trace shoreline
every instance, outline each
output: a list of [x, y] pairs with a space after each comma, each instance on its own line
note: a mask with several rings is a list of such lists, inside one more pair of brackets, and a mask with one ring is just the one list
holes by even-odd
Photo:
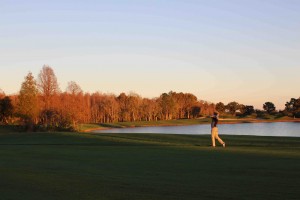
[[[274, 123], [283, 122], [300, 123], [300, 119], [283, 119], [273, 120], [255, 119], [219, 119], [219, 124], [234, 124], [253, 123]], [[80, 131], [78, 132], [83, 132], [85, 133], [94, 131], [99, 130], [117, 129], [128, 128], [149, 127], [158, 127], [177, 126], [182, 126], [201, 125], [210, 124], [210, 122], [201, 122], [203, 123], [187, 124], [167, 124], [147, 125], [133, 125], [129, 126], [109, 127], [102, 127], [92, 128]]]
[[[299, 123], [300, 121], [300, 119], [283, 119], [273, 120], [257, 119], [253, 119], [249, 120], [245, 119], [220, 119], [220, 124], [233, 124], [237, 123], [235, 124], [242, 123], [268, 123], [285, 122], [290, 122]], [[225, 122], [228, 120], [229, 122]], [[233, 121], [229, 121], [231, 120], [233, 120]], [[226, 123], [223, 123], [224, 122]]]

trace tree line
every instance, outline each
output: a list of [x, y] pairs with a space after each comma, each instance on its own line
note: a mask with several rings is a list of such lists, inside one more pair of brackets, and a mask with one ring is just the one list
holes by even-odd
[[[225, 105], [221, 102], [215, 104], [202, 100], [198, 100], [196, 96], [190, 93], [179, 93], [171, 91], [163, 94], [155, 98], [144, 98], [135, 93], [126, 94], [122, 93], [118, 95], [112, 94], [104, 94], [99, 92], [91, 93], [84, 93], [80, 86], [74, 81], [69, 82], [65, 91], [60, 90], [56, 76], [53, 70], [50, 66], [44, 65], [36, 79], [29, 71], [22, 84], [18, 95], [5, 96], [0, 90], [0, 123], [7, 124], [18, 124], [23, 125], [30, 130], [36, 129], [55, 130], [77, 129], [78, 124], [85, 123], [106, 123], [132, 121], [150, 121], [180, 119], [184, 118], [188, 119], [211, 115], [215, 110], [219, 111], [221, 115], [244, 116], [256, 114], [258, 117], [261, 113], [278, 114], [274, 105], [271, 101], [264, 104], [264, 111], [256, 110], [250, 105], [243, 105], [236, 102], [231, 102]], [[292, 98], [286, 105], [286, 109], [279, 114], [300, 117], [300, 99]]]
[[285, 104], [285, 109], [280, 111], [276, 110], [274, 103], [270, 102], [265, 102], [263, 105], [263, 110], [255, 109], [254, 106], [250, 105], [244, 105], [237, 102], [231, 102], [226, 105], [223, 104], [225, 103], [220, 102], [216, 104], [215, 109], [224, 116], [237, 116], [242, 117], [251, 116], [254, 118], [261, 118], [266, 119], [277, 118], [285, 116], [297, 118], [300, 118], [300, 96], [298, 99], [294, 98], [293, 98]]

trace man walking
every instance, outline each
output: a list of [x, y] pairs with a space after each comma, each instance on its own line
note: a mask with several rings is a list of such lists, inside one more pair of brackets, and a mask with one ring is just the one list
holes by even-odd
[[214, 112], [214, 114], [215, 115], [211, 116], [212, 120], [211, 125], [211, 133], [212, 143], [212, 147], [215, 147], [215, 139], [217, 139], [220, 144], [222, 144], [223, 147], [225, 147], [225, 143], [218, 135], [218, 128], [217, 126], [219, 118], [218, 120], [219, 113], [218, 112]]

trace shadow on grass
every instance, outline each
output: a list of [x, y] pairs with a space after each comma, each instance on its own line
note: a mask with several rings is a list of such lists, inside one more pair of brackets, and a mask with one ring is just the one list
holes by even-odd
[[102, 127], [109, 128], [123, 128], [126, 127], [121, 125], [115, 124], [111, 124], [102, 123], [98, 124]]

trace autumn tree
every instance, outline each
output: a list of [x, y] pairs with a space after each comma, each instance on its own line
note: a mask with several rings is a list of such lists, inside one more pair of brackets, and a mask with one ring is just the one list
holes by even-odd
[[67, 129], [78, 129], [78, 125], [81, 123], [87, 123], [91, 122], [91, 120], [90, 115], [91, 117], [90, 108], [91, 108], [90, 95], [84, 95], [82, 90], [80, 86], [74, 81], [70, 81], [72, 82], [69, 82], [65, 92], [60, 94], [59, 97], [59, 107], [57, 107], [57, 110], [59, 110], [60, 116], [59, 126], [62, 128]]
[[4, 91], [0, 88], [0, 99], [4, 98], [5, 96], [5, 95]]
[[286, 102], [285, 106], [285, 110], [283, 111], [287, 112], [287, 114], [294, 117], [298, 117], [299, 119], [300, 115], [300, 96], [298, 99], [294, 98], [290, 98], [292, 99], [288, 102]]
[[94, 93], [93, 93], [90, 98], [90, 106], [91, 118], [91, 122], [93, 123], [97, 123], [101, 122], [101, 112], [99, 108], [99, 106], [101, 98], [101, 94], [98, 92]]
[[220, 102], [218, 103], [217, 103], [215, 107], [216, 111], [218, 111], [220, 113], [225, 113], [225, 111], [226, 107], [225, 107], [224, 103]]
[[176, 118], [181, 119], [181, 118], [185, 118], [186, 111], [185, 110], [185, 105], [186, 101], [185, 94], [181, 92], [179, 93], [175, 93], [177, 92], [170, 91], [169, 93], [172, 97], [174, 99], [176, 112], [173, 114], [176, 114]]
[[186, 93], [185, 95], [184, 93], [184, 103], [185, 117], [189, 119], [192, 113], [193, 109], [193, 108], [195, 105], [197, 101], [197, 97], [194, 95], [190, 93]]
[[245, 105], [244, 109], [244, 113], [242, 114], [246, 115], [250, 115], [254, 113], [255, 113], [255, 111], [254, 106], [249, 105]]
[[[106, 123], [117, 121], [119, 112], [120, 111], [118, 103], [116, 98], [115, 95], [103, 95], [99, 103], [99, 110], [101, 114], [102, 118], [101, 122]], [[128, 113], [124, 113], [128, 116]], [[123, 120], [128, 120], [127, 118]], [[126, 110], [127, 112], [127, 109]]]
[[82, 120], [84, 120], [81, 122], [86, 123], [90, 123], [91, 121], [91, 95], [89, 93], [85, 93], [83, 97], [83, 111], [82, 116], [83, 116]]
[[140, 106], [141, 118], [141, 120], [148, 121], [155, 120], [155, 110], [156, 112], [155, 104], [155, 100], [147, 98], [143, 98]]
[[89, 101], [89, 105], [85, 105], [90, 107], [90, 118], [92, 122], [97, 123], [108, 123], [113, 122], [120, 121], [120, 107], [118, 99], [114, 94], [102, 94], [98, 92], [91, 95], [90, 94]]
[[239, 113], [237, 113], [241, 116], [244, 116], [245, 112], [245, 105], [241, 104], [240, 103], [238, 109]]
[[238, 103], [234, 101], [235, 102], [231, 102], [226, 105], [226, 109], [228, 110], [231, 115], [235, 116], [236, 115], [236, 111], [239, 110], [239, 103]]
[[200, 101], [199, 103], [201, 106], [201, 115], [206, 116], [210, 115], [209, 107], [209, 103], [205, 101]]
[[74, 81], [70, 81], [72, 82], [69, 82], [67, 87], [66, 90], [67, 95], [68, 93], [69, 98], [70, 108], [76, 117], [77, 118], [76, 121], [78, 121], [83, 122], [84, 120], [85, 101], [84, 94], [83, 96], [83, 91], [79, 85]]
[[263, 109], [268, 113], [270, 114], [276, 110], [276, 109], [275, 105], [271, 102], [265, 102], [263, 105]]
[[161, 117], [166, 120], [172, 119], [173, 115], [173, 113], [176, 107], [175, 106], [175, 102], [171, 95], [166, 93], [164, 93], [160, 96], [159, 100], [161, 108]]
[[19, 115], [24, 121], [27, 126], [28, 124], [28, 128], [31, 129], [33, 128], [33, 125], [37, 123], [37, 118], [39, 113], [38, 98], [38, 91], [36, 82], [31, 72], [25, 77], [25, 81], [23, 82], [20, 90], [18, 103], [17, 107], [17, 111]]
[[50, 66], [44, 65], [38, 77], [38, 88], [43, 98], [45, 109], [49, 109], [51, 106], [54, 96], [57, 95], [60, 91], [58, 84], [57, 79], [53, 70]]
[[116, 122], [118, 119], [119, 107], [116, 97], [114, 94], [111, 94], [107, 96], [107, 104], [109, 105], [108, 110], [108, 118], [109, 122]]
[[60, 91], [58, 84], [57, 79], [53, 70], [50, 66], [44, 65], [38, 77], [38, 88], [41, 94], [41, 96], [43, 104], [43, 108], [41, 112], [41, 117], [40, 115], [41, 121], [46, 127], [46, 128], [53, 125], [57, 123], [58, 117], [57, 119], [58, 109], [59, 103], [57, 102], [58, 98], [58, 95]]
[[138, 117], [139, 119], [140, 117], [140, 109], [141, 101], [142, 101], [140, 96], [138, 94], [132, 93], [128, 96], [127, 101], [127, 105], [129, 113], [128, 112], [130, 119], [130, 121], [136, 121]]
[[74, 81], [70, 81], [72, 82], [69, 82], [66, 90], [67, 93], [75, 95], [82, 93], [83, 93], [83, 91], [79, 85]]
[[0, 99], [0, 122], [2, 122], [6, 124], [8, 124], [9, 120], [12, 116], [13, 115], [14, 107], [13, 107], [11, 99], [7, 96], [2, 99]]
[[120, 110], [119, 111], [119, 121], [123, 122], [128, 120], [129, 117], [128, 112], [128, 97], [125, 93], [121, 93], [117, 98], [117, 99], [119, 106]]
[[199, 105], [194, 105], [192, 108], [192, 112], [191, 113], [193, 118], [196, 118], [200, 116], [201, 112], [201, 106]]

